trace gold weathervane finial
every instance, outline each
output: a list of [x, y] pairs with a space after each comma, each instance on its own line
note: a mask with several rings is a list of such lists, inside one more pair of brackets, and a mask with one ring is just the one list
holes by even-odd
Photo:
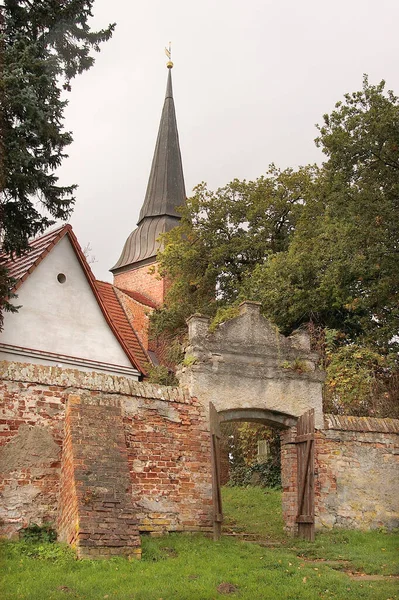
[[167, 63], [167, 68], [171, 69], [172, 67], [173, 69], [173, 63], [171, 60], [171, 42], [169, 42], [169, 46], [167, 49], [165, 46], [165, 53], [169, 60]]

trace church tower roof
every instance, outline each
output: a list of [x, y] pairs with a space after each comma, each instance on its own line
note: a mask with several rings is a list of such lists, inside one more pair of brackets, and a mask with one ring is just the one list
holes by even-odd
[[146, 194], [140, 213], [137, 227], [128, 237], [119, 260], [111, 270], [115, 274], [148, 263], [153, 262], [160, 247], [157, 239], [161, 233], [167, 232], [179, 223], [180, 217], [177, 208], [185, 203], [186, 195], [173, 95], [171, 71], [173, 64], [170, 60], [167, 64], [168, 70], [167, 86], [158, 134]]

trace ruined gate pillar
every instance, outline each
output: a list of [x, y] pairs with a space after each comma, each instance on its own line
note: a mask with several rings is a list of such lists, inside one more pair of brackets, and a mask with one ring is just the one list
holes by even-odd
[[117, 555], [141, 558], [141, 547], [135, 508], [132, 503], [131, 486], [121, 408], [119, 400], [103, 402], [90, 396], [74, 394], [69, 396], [65, 420], [65, 440], [63, 448], [57, 530], [59, 539], [75, 546], [79, 558], [106, 558]]
[[207, 407], [211, 401], [218, 412], [237, 410], [258, 409], [269, 412], [273, 422], [273, 415], [286, 415], [297, 418], [310, 409], [315, 410], [315, 424], [317, 428], [323, 428], [322, 395], [322, 386], [325, 373], [318, 368], [319, 356], [310, 350], [310, 341], [306, 332], [298, 331], [287, 337], [280, 334], [277, 328], [261, 315], [259, 303], [246, 301], [240, 305], [238, 316], [221, 324], [213, 331], [209, 331], [209, 318], [199, 315], [194, 315], [188, 320], [189, 334], [189, 345], [186, 351], [185, 365], [178, 374], [181, 386], [187, 387], [191, 396], [195, 396]]

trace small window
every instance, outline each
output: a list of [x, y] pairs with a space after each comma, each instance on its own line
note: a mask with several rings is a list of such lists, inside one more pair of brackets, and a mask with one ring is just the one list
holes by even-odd
[[64, 284], [66, 282], [66, 278], [65, 274], [61, 273], [60, 273], [57, 275], [57, 279], [59, 283]]

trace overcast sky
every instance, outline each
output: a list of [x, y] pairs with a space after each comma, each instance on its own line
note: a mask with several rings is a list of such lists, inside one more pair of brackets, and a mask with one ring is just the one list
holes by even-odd
[[345, 93], [361, 89], [363, 73], [368, 73], [371, 84], [385, 78], [388, 88], [399, 94], [399, 0], [184, 0], [95, 0], [93, 28], [105, 27], [110, 21], [118, 23], [112, 39], [104, 44], [93, 68], [74, 80], [66, 113], [65, 128], [73, 132], [74, 141], [60, 172], [61, 183], [78, 183], [76, 208], [70, 222], [82, 246], [90, 243], [97, 261], [92, 266], [97, 278], [112, 281], [109, 270], [118, 259], [127, 236], [135, 227], [145, 193], [164, 97], [167, 73], [164, 47], [172, 40], [173, 84], [187, 194], [201, 181], [206, 181], [212, 190], [234, 179], [253, 179], [263, 175], [271, 161], [283, 168], [322, 161], [322, 153], [313, 145], [317, 132], [315, 126]]

